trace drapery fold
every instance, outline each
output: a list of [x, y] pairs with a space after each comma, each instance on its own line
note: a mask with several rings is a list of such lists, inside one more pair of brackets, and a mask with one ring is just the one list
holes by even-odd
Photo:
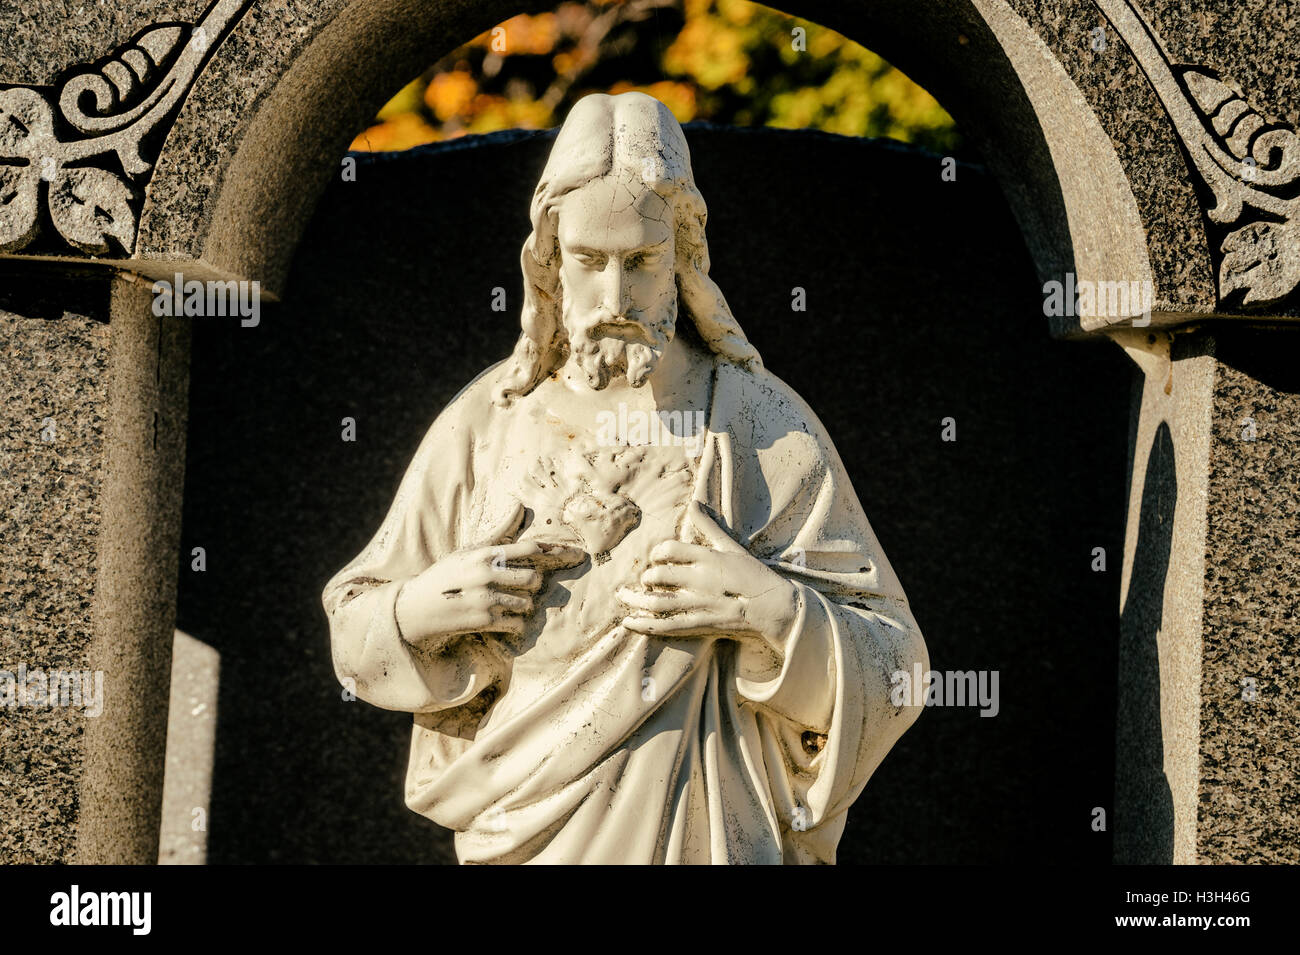
[[[611, 551], [608, 560], [549, 577], [522, 640], [484, 634], [455, 638], [436, 651], [417, 650], [402, 639], [393, 609], [400, 586], [451, 551], [501, 542], [483, 537], [517, 501], [531, 507], [527, 482], [509, 483], [546, 433], [530, 419], [529, 395], [507, 410], [490, 404], [497, 368], [480, 375], [434, 422], [405, 476], [387, 518], [367, 548], [329, 583], [324, 594], [338, 676], [354, 680], [358, 696], [382, 707], [415, 713], [406, 796], [409, 807], [455, 831], [461, 862], [831, 863], [848, 807], [919, 710], [890, 703], [891, 673], [929, 664], [914, 619], [830, 440], [808, 407], [775, 376], [717, 360], [704, 444], [690, 492], [666, 513], [647, 495], [641, 525]], [[619, 584], [633, 585], [664, 526], [689, 534], [682, 517], [687, 499], [706, 505], [735, 540], [797, 586], [797, 616], [778, 653], [725, 638], [657, 638], [627, 631], [618, 624], [626, 612], [613, 596]]]

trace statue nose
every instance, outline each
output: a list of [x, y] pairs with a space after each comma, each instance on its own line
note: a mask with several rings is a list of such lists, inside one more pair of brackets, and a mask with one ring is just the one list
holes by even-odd
[[606, 291], [607, 296], [606, 307], [614, 322], [628, 322], [626, 315], [629, 309], [629, 303], [627, 299], [628, 284], [623, 262], [616, 257], [611, 256], [607, 268], [609, 275], [607, 280]]

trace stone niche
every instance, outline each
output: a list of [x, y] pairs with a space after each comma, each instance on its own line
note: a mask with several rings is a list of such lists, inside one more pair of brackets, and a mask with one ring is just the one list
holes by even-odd
[[[832, 434], [925, 632], [935, 669], [1000, 671], [1000, 714], [933, 707], [902, 740], [850, 813], [839, 861], [951, 861], [1298, 862], [1296, 802], [1297, 479], [1300, 158], [1295, 14], [1265, 0], [918, 0], [801, 2], [784, 6], [876, 49], [941, 99], [983, 158], [944, 182], [939, 157], [887, 144], [796, 132], [687, 127], [698, 183], [709, 205], [713, 274], [772, 370], [808, 399]], [[0, 466], [0, 669], [64, 667], [104, 672], [103, 714], [0, 706], [0, 861], [157, 860], [173, 628], [178, 625], [221, 657], [206, 850], [210, 862], [453, 861], [449, 834], [408, 811], [399, 800], [409, 716], [341, 701], [332, 680], [319, 588], [376, 526], [427, 422], [474, 374], [509, 351], [519, 313], [490, 310], [495, 286], [516, 303], [527, 203], [550, 144], [549, 134], [505, 133], [391, 157], [358, 157], [355, 182], [338, 176], [347, 141], [385, 99], [435, 56], [511, 15], [545, 8], [534, 2], [152, 0], [89, 8], [75, 23], [54, 12], [0, 13], [0, 111], [22, 123], [0, 127], [0, 172], [16, 198], [0, 212], [0, 307], [5, 460]], [[150, 285], [179, 271], [188, 277], [259, 281], [266, 305], [259, 322], [154, 317]], [[1044, 283], [1137, 283], [1151, 289], [1148, 311], [1044, 317]], [[807, 289], [808, 311], [791, 320], [792, 287]], [[341, 418], [356, 419], [357, 442], [340, 441]]]

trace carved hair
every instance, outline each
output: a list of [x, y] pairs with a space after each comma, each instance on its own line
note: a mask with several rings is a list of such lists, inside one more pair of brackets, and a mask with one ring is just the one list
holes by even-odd
[[705, 232], [708, 208], [695, 185], [684, 134], [669, 110], [656, 99], [636, 91], [612, 96], [594, 93], [578, 102], [561, 128], [532, 200], [530, 212], [533, 228], [521, 251], [521, 264], [524, 280], [524, 300], [521, 317], [522, 333], [509, 360], [495, 401], [503, 406], [532, 390], [563, 361], [567, 346], [561, 321], [562, 295], [556, 207], [563, 196], [609, 173], [635, 175], [664, 199], [674, 211], [675, 269], [680, 310], [690, 317], [701, 338], [719, 357], [750, 366], [762, 364], [760, 357], [735, 320], [719, 287], [708, 277], [710, 262]]

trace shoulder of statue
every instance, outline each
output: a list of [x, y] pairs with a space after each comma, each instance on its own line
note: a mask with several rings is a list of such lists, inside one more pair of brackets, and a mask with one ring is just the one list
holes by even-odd
[[504, 362], [499, 362], [486, 369], [456, 394], [434, 419], [426, 436], [425, 443], [443, 442], [455, 436], [461, 436], [467, 440], [470, 435], [482, 432], [496, 421], [498, 416], [508, 414], [509, 410], [496, 405], [494, 400], [500, 386]]
[[788, 451], [791, 440], [806, 447], [809, 466], [834, 453], [833, 445], [822, 423], [809, 405], [792, 387], [762, 365], [745, 366], [723, 359], [717, 359], [717, 393], [714, 407], [728, 419], [744, 420], [746, 432], [752, 434], [757, 448], [772, 447], [784, 437], [783, 445]]

